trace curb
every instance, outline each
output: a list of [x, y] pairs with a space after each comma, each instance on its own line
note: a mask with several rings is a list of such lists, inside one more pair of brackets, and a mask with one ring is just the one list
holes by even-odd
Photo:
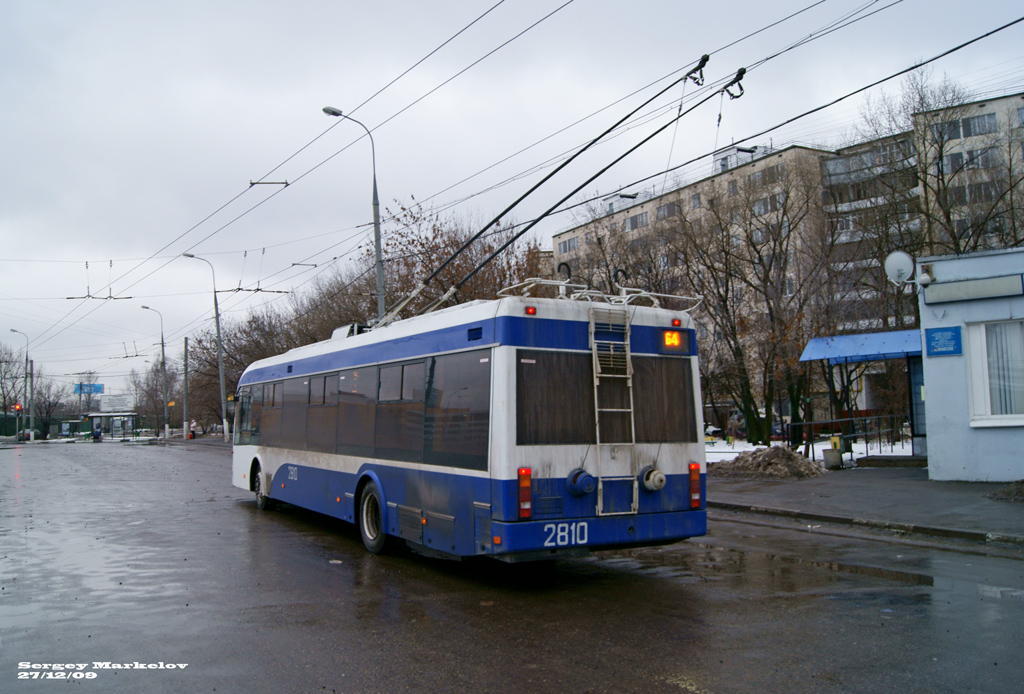
[[838, 524], [861, 526], [884, 530], [985, 543], [994, 543], [1024, 546], [1024, 537], [1020, 536], [961, 529], [948, 528], [839, 516], [735, 503], [707, 501], [707, 507], [728, 510], [778, 516]]

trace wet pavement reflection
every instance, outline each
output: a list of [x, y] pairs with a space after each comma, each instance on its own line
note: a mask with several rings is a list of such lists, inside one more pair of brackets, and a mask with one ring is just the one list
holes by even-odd
[[128, 447], [106, 444], [20, 446], [0, 454], [0, 691], [50, 691], [58, 680], [19, 680], [19, 663], [188, 663], [187, 669], [95, 670], [96, 678], [60, 681], [101, 691], [335, 691], [742, 692], [1015, 691], [1024, 676], [1018, 656], [1024, 643], [1024, 560], [886, 542], [864, 536], [819, 535], [722, 518], [709, 523], [709, 536], [665, 547], [594, 553], [589, 558], [511, 566], [488, 560], [447, 562], [404, 552], [379, 557], [366, 553], [353, 526], [289, 506], [260, 513], [250, 496], [230, 486], [228, 450], [217, 446]]

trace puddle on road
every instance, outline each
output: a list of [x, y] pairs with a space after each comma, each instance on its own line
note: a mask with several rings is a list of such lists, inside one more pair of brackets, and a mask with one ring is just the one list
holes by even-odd
[[803, 593], [830, 589], [853, 576], [877, 579], [906, 586], [934, 586], [935, 578], [928, 574], [831, 559], [822, 559], [771, 551], [720, 546], [707, 543], [692, 541], [667, 548], [648, 548], [600, 552], [585, 560], [607, 569], [661, 577], [682, 583], [725, 582], [737, 588], [752, 587], [779, 593]]

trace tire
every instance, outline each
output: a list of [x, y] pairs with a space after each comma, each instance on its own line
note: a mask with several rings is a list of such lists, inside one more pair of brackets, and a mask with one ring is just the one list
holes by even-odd
[[359, 524], [360, 534], [364, 545], [368, 551], [374, 554], [381, 554], [388, 545], [388, 538], [384, 522], [384, 508], [380, 492], [373, 481], [368, 481], [360, 494], [359, 511]]
[[262, 488], [263, 482], [262, 466], [258, 464], [254, 467], [253, 478], [253, 485], [255, 493], [257, 508], [261, 510], [271, 510], [273, 507], [273, 501], [269, 496], [265, 495]]

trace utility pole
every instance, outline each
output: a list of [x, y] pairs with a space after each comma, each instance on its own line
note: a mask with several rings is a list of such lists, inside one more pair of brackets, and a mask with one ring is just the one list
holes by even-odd
[[184, 380], [183, 417], [183, 438], [188, 440], [190, 433], [190, 423], [188, 411], [188, 337], [184, 337], [184, 355], [183, 359], [184, 367]]

